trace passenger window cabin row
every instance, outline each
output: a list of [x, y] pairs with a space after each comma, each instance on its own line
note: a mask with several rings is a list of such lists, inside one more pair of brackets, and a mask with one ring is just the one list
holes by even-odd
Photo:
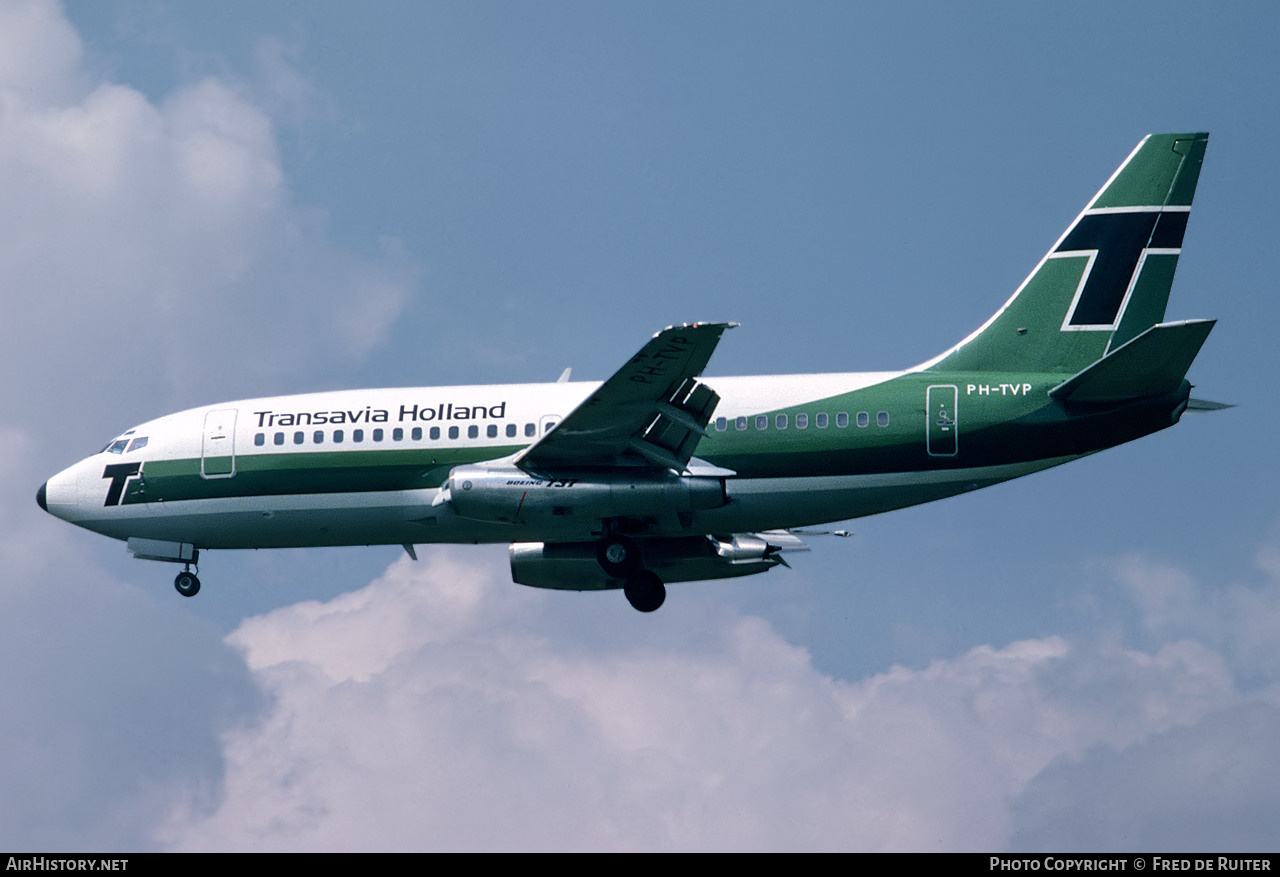
[[[392, 442], [402, 442], [408, 437], [411, 441], [420, 442], [426, 436], [429, 441], [439, 441], [444, 434], [450, 440], [459, 440], [462, 435], [462, 427], [455, 425], [445, 428], [434, 426], [427, 428], [417, 427], [407, 430], [401, 427], [386, 429], [380, 427], [371, 429], [355, 428], [350, 430], [336, 429], [331, 432], [324, 430], [296, 430], [291, 433], [276, 430], [271, 437], [272, 445], [283, 446], [290, 442], [295, 445], [314, 444], [343, 444], [348, 442], [358, 444], [366, 442], [382, 443], [389, 437]], [[498, 438], [503, 432], [507, 438], [516, 438], [520, 430], [516, 423], [508, 423], [501, 431], [498, 424], [491, 424], [484, 427], [486, 438]], [[481, 433], [481, 425], [472, 424], [466, 427], [466, 438], [477, 439]], [[525, 438], [534, 438], [537, 433], [537, 426], [533, 423], [525, 423], [523, 430]], [[254, 445], [261, 448], [267, 444], [267, 433], [257, 432], [254, 438]]]
[[[754, 417], [740, 416], [731, 421], [735, 430], [746, 431], [754, 420], [754, 429], [763, 431], [770, 427], [770, 419], [768, 415], [761, 414]], [[792, 424], [792, 419], [786, 414], [776, 414], [774, 418], [774, 428], [781, 430], [788, 429]], [[810, 425], [810, 416], [806, 413], [797, 413], [794, 417], [794, 428], [799, 429], [807, 429]], [[819, 429], [827, 428], [830, 422], [828, 413], [823, 412], [813, 415], [813, 425]], [[863, 428], [870, 426], [870, 415], [868, 411], [856, 412], [856, 427]], [[840, 412], [835, 415], [835, 424], [837, 428], [847, 428], [850, 423], [850, 415], [845, 412]], [[876, 414], [876, 425], [881, 428], [889, 426], [890, 418], [888, 411], [881, 411]], [[729, 429], [730, 423], [729, 418], [719, 417], [713, 422], [717, 432], [724, 432]]]
[[[459, 440], [462, 436], [462, 427], [454, 425], [446, 427], [414, 427], [408, 430], [401, 427], [386, 429], [380, 427], [368, 429], [356, 428], [349, 430], [312, 430], [276, 431], [270, 434], [273, 446], [314, 444], [379, 443], [386, 441], [401, 442], [408, 437], [412, 442], [439, 441], [444, 435], [449, 440]], [[507, 423], [504, 428], [491, 422], [484, 427], [485, 437], [492, 439], [502, 436], [514, 439], [522, 432], [524, 437], [531, 439], [537, 436], [537, 424], [525, 423], [522, 430], [517, 423]], [[740, 416], [732, 420], [733, 429], [745, 432], [752, 424], [759, 432], [770, 428], [770, 417], [762, 414], [754, 417]], [[776, 414], [773, 420], [774, 429], [785, 430], [792, 426], [792, 418], [786, 414]], [[826, 429], [830, 423], [828, 412], [813, 414], [812, 425], [819, 429]], [[798, 412], [794, 417], [794, 429], [804, 430], [810, 426], [810, 415]], [[854, 421], [859, 429], [870, 426], [870, 413], [863, 411], [856, 413]], [[839, 411], [834, 418], [836, 428], [847, 428], [850, 424], [850, 414]], [[481, 435], [481, 425], [471, 424], [466, 427], [466, 439], [478, 439]], [[729, 431], [730, 421], [725, 416], [714, 420], [715, 431], [722, 432]], [[876, 414], [876, 425], [883, 428], [889, 425], [889, 412], [881, 411]], [[268, 441], [268, 432], [257, 432], [254, 438], [255, 447], [265, 447]], [[125, 442], [117, 442], [121, 450], [111, 449], [118, 454], [124, 447]]]

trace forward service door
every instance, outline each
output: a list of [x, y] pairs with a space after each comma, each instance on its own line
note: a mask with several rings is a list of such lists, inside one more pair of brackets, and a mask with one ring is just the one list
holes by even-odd
[[202, 477], [208, 479], [233, 477], [235, 473], [235, 452], [234, 441], [237, 410], [233, 409], [221, 409], [208, 412], [205, 416], [202, 445], [201, 472]]

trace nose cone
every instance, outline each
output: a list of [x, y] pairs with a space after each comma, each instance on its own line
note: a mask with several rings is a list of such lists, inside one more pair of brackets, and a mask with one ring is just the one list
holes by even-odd
[[46, 512], [58, 518], [74, 523], [78, 523], [86, 510], [81, 507], [81, 498], [84, 462], [49, 477], [36, 493], [36, 503]]

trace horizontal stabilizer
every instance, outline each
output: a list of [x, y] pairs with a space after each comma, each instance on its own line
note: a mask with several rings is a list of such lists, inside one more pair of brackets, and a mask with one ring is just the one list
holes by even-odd
[[1048, 395], [1065, 401], [1093, 403], [1110, 403], [1176, 392], [1216, 320], [1195, 320], [1154, 325], [1051, 390]]

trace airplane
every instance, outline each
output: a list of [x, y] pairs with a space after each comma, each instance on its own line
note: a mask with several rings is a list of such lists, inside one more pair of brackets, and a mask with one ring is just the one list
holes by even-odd
[[36, 495], [41, 509], [79, 526], [125, 542], [134, 557], [183, 564], [174, 587], [188, 598], [200, 590], [196, 561], [205, 550], [381, 544], [400, 545], [416, 560], [416, 545], [436, 543], [507, 543], [513, 580], [523, 585], [568, 590], [618, 589], [642, 613], [660, 608], [669, 583], [753, 575], [787, 564], [782, 554], [806, 549], [802, 530], [950, 497], [1052, 467], [1169, 427], [1187, 410], [1229, 407], [1192, 398], [1186, 375], [1215, 321], [1163, 321], [1207, 142], [1206, 133], [1148, 134], [1062, 234], [1001, 309], [957, 345], [913, 368], [892, 372], [702, 377], [729, 322], [691, 323], [662, 329], [603, 383], [559, 381], [555, 383], [356, 390], [233, 401], [163, 416], [127, 430], [94, 454], [48, 479]]

